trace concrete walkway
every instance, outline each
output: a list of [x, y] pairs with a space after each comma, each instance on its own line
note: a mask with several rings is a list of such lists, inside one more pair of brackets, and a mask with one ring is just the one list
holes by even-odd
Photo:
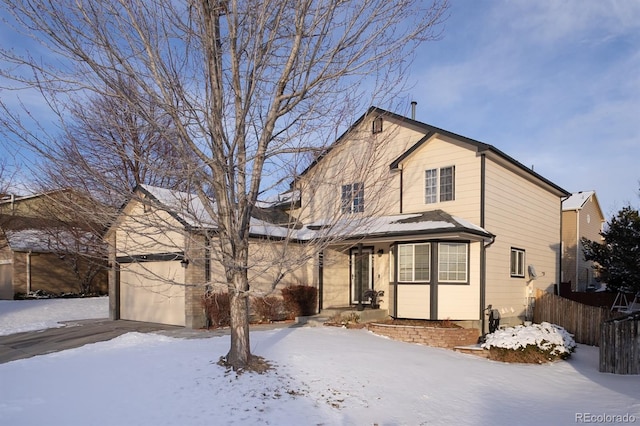
[[[177, 326], [121, 320], [114, 321], [106, 319], [100, 320], [86, 320], [65, 322], [63, 327], [14, 334], [0, 337], [0, 364], [12, 361], [74, 348], [92, 343], [109, 340], [129, 332], [156, 333], [179, 338], [206, 338], [229, 335], [229, 329], [195, 330]], [[300, 326], [292, 322], [282, 323], [251, 325], [251, 331]]]

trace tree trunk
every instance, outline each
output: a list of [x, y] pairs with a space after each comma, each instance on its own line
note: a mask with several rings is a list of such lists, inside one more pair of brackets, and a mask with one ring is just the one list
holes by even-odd
[[[248, 367], [251, 360], [249, 329], [249, 299], [246, 292], [232, 291], [230, 295], [230, 307], [231, 315], [230, 322], [231, 342], [230, 349], [226, 357], [226, 363], [235, 370]], [[236, 289], [239, 290], [248, 288], [247, 278], [246, 275], [239, 274], [234, 277], [236, 284]], [[244, 284], [236, 281], [244, 279]]]

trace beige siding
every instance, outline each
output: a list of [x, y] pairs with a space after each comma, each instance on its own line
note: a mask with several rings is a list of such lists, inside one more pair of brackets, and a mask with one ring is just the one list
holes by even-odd
[[[439, 137], [434, 137], [408, 158], [403, 165], [403, 212], [407, 213], [441, 209], [453, 215], [461, 217], [474, 223], [480, 223], [480, 175], [481, 171], [479, 158], [473, 148], [466, 144]], [[438, 169], [450, 166], [455, 166], [455, 199], [451, 201], [432, 203], [426, 204], [425, 199], [425, 171], [429, 169]]]
[[349, 297], [350, 282], [349, 275], [349, 253], [348, 249], [327, 249], [324, 251], [323, 294], [323, 308], [342, 307], [349, 306], [350, 302]]
[[397, 287], [397, 318], [423, 319], [430, 319], [430, 285], [421, 285], [399, 284]]
[[438, 319], [465, 320], [478, 320], [480, 309], [480, 243], [471, 243], [469, 253], [469, 285], [454, 285], [440, 284], [438, 287]]
[[597, 242], [603, 242], [600, 233], [604, 219], [601, 212], [598, 204], [594, 196], [591, 196], [577, 213], [578, 230], [577, 228], [578, 237], [574, 253], [576, 259], [574, 276], [573, 287], [575, 291], [586, 291], [589, 286], [597, 284], [592, 266], [593, 262], [584, 260], [583, 249], [583, 245], [580, 240], [584, 238]]
[[185, 277], [185, 269], [180, 266], [180, 262], [174, 261], [158, 262], [133, 263], [121, 266], [120, 277], [121, 302], [120, 311], [122, 319], [185, 326], [185, 286], [183, 285]]
[[[560, 234], [561, 204], [560, 197], [535, 184], [516, 173], [510, 171], [488, 158], [486, 162], [486, 171], [485, 228], [497, 236], [494, 243], [487, 248], [486, 304], [491, 304], [500, 311], [505, 322], [516, 322], [523, 318], [527, 297], [533, 296], [533, 288], [540, 288], [553, 292], [553, 285], [557, 284], [560, 247]], [[513, 247], [525, 250], [525, 278], [510, 278], [510, 249]], [[527, 272], [527, 265], [534, 265], [538, 276], [536, 280], [530, 281]]]
[[167, 212], [155, 209], [150, 212], [145, 212], [143, 205], [133, 201], [122, 215], [116, 229], [116, 256], [127, 256], [156, 253], [180, 252], [185, 249], [185, 240], [181, 224]]
[[570, 210], [562, 212], [562, 242], [563, 246], [562, 269], [562, 282], [571, 282], [574, 292], [576, 288], [576, 270], [578, 250], [578, 210]]
[[399, 173], [390, 171], [389, 165], [422, 137], [422, 133], [386, 120], [383, 125], [383, 133], [371, 134], [371, 121], [374, 117], [367, 117], [359, 127], [354, 129], [341, 141], [314, 167], [298, 182], [302, 193], [303, 207], [296, 213], [306, 222], [312, 222], [320, 219], [335, 218], [340, 214], [342, 185], [361, 182], [365, 183], [365, 208], [364, 215], [377, 215], [399, 213]]

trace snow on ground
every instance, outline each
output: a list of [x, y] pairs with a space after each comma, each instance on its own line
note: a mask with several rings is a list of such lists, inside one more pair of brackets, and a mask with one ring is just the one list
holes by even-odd
[[544, 365], [521, 365], [500, 363], [441, 349], [393, 341], [362, 330], [301, 327], [252, 332], [252, 351], [273, 362], [275, 369], [263, 375], [228, 373], [215, 363], [229, 348], [229, 336], [200, 339], [180, 339], [154, 334], [129, 333], [110, 341], [0, 365], [0, 424], [15, 425], [53, 424], [76, 425], [343, 425], [524, 425], [594, 423], [613, 423], [617, 420], [640, 423], [640, 377], [598, 373], [598, 348], [580, 345], [570, 360]]
[[57, 299], [17, 300], [0, 300], [0, 335], [5, 335], [48, 328], [54, 328], [64, 326], [59, 322], [71, 320], [92, 319], [108, 318], [108, 297], [99, 297], [95, 298]]

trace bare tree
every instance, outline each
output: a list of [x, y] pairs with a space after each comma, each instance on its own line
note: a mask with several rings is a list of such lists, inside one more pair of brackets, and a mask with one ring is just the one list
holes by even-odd
[[[185, 162], [181, 160], [182, 155], [170, 141], [175, 138], [174, 129], [171, 117], [154, 104], [153, 99], [146, 101], [133, 82], [121, 80], [118, 84], [121, 89], [114, 92], [110, 91], [83, 99], [70, 99], [67, 107], [70, 113], [70, 123], [57, 141], [41, 149], [46, 151], [45, 160], [46, 178], [56, 187], [88, 188], [92, 193], [114, 192], [119, 193], [125, 187], [130, 193], [137, 185], [147, 184], [175, 189], [186, 189], [181, 183], [185, 177], [183, 165], [196, 163], [195, 161]], [[127, 102], [120, 99], [121, 93], [128, 93], [133, 102]]]
[[7, 162], [5, 158], [1, 158], [0, 161], [0, 201], [4, 200], [4, 196], [8, 195], [9, 190], [11, 183], [12, 178], [9, 174], [8, 169]]
[[[216, 257], [224, 268], [226, 285], [231, 296], [231, 347], [225, 361], [235, 368], [246, 367], [251, 361], [248, 327], [250, 221], [261, 197], [295, 177], [291, 172], [300, 169], [306, 152], [319, 153], [352, 118], [351, 112], [371, 103], [387, 104], [398, 96], [414, 49], [421, 42], [436, 38], [447, 7], [446, 0], [429, 2], [418, 0], [287, 0], [237, 1], [233, 0], [147, 1], [55, 1], [3, 0], [8, 10], [36, 39], [67, 59], [62, 61], [40, 61], [33, 56], [2, 50], [3, 59], [21, 71], [9, 76], [54, 97], [62, 115], [68, 97], [107, 92], [118, 99], [122, 108], [141, 112], [148, 111], [140, 103], [154, 103], [172, 124], [172, 148], [187, 162], [198, 161], [189, 166], [189, 187], [217, 226]], [[134, 95], [120, 84], [124, 79], [137, 88]], [[152, 115], [146, 121], [162, 126]], [[22, 136], [31, 145], [40, 141]], [[4, 114], [9, 120], [17, 118], [14, 113]]]

